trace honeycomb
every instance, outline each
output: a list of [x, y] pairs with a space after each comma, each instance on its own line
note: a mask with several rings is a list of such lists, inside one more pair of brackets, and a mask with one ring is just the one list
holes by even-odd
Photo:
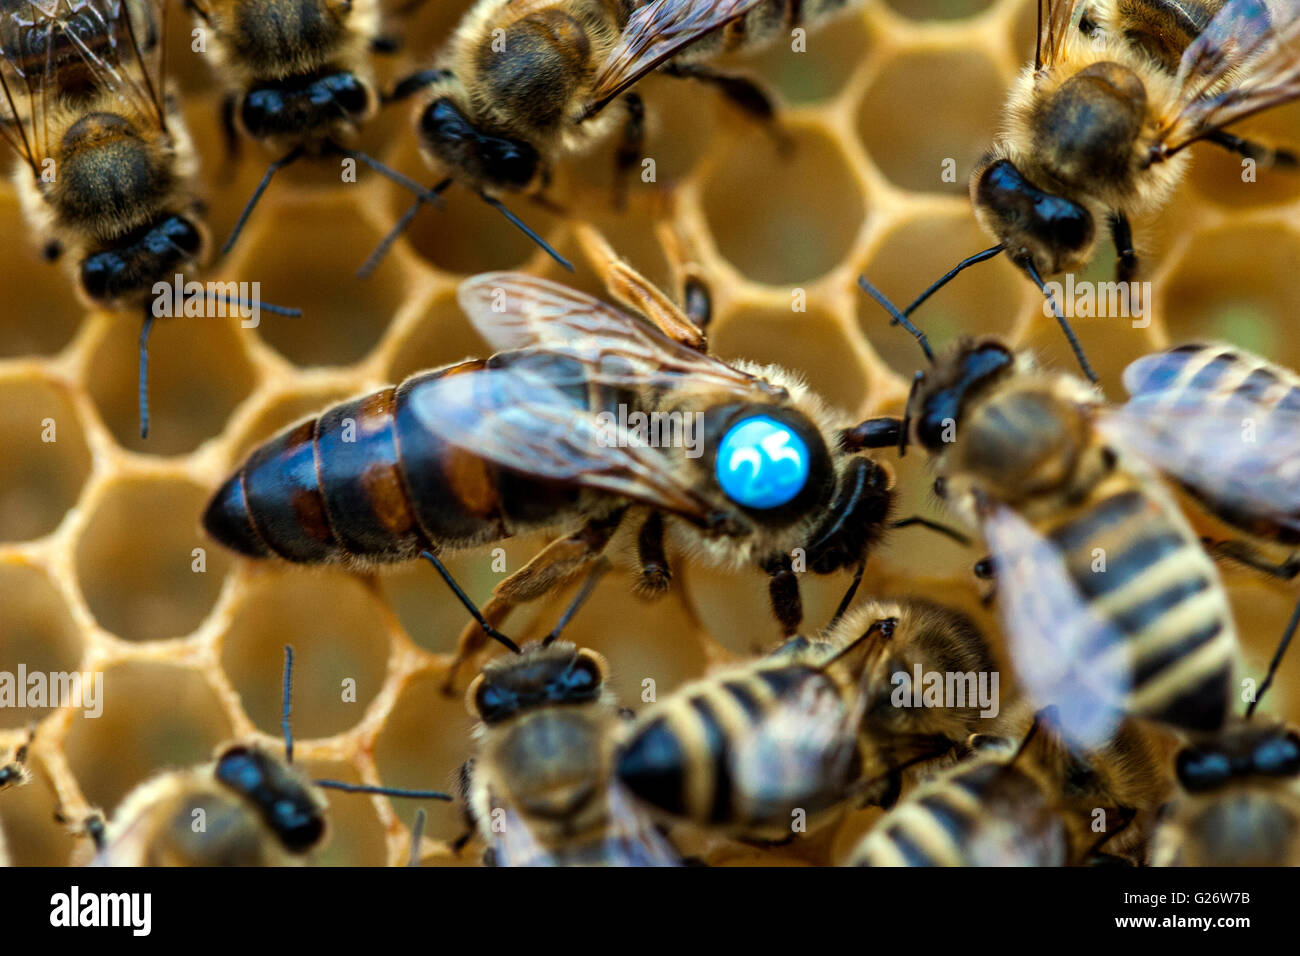
[[[302, 168], [278, 176], [234, 252], [207, 277], [260, 280], [265, 299], [302, 308], [302, 318], [266, 317], [255, 331], [225, 319], [167, 320], [154, 329], [151, 354], [153, 435], [143, 442], [135, 429], [136, 320], [82, 309], [60, 271], [39, 262], [34, 245], [11, 239], [0, 262], [6, 306], [0, 349], [0, 671], [103, 671], [105, 711], [0, 709], [0, 756], [37, 720], [33, 783], [0, 798], [0, 824], [15, 864], [64, 864], [86, 849], [54, 816], [114, 807], [132, 787], [159, 769], [203, 762], [224, 739], [277, 737], [282, 644], [297, 649], [294, 725], [299, 759], [313, 774], [406, 787], [446, 787], [471, 748], [464, 702], [438, 692], [466, 614], [425, 566], [363, 574], [266, 565], [234, 559], [204, 537], [198, 519], [207, 496], [249, 449], [292, 421], [342, 398], [487, 350], [453, 301], [458, 279], [482, 270], [517, 267], [560, 278], [559, 269], [488, 208], [453, 187], [444, 211], [425, 210], [370, 280], [352, 272], [410, 202], [408, 194], [373, 175], [343, 186], [335, 170]], [[1034, 0], [872, 0], [794, 50], [787, 44], [729, 59], [768, 78], [779, 92], [790, 152], [732, 107], [682, 80], [654, 76], [643, 82], [656, 183], [635, 182], [626, 212], [613, 209], [609, 146], [563, 167], [551, 193], [567, 217], [521, 201], [517, 210], [579, 265], [573, 285], [601, 293], [600, 267], [611, 249], [667, 289], [677, 290], [684, 249], [714, 291], [713, 349], [722, 357], [774, 361], [801, 372], [849, 416], [898, 412], [920, 353], [854, 285], [863, 270], [889, 295], [904, 302], [959, 259], [985, 246], [963, 194], [970, 167], [988, 143], [1005, 90], [1033, 46]], [[1133, 225], [1154, 291], [1154, 321], [1144, 330], [1116, 320], [1078, 319], [1075, 325], [1111, 396], [1128, 361], [1173, 342], [1209, 337], [1231, 340], [1300, 368], [1300, 337], [1287, 334], [1300, 266], [1300, 177], [1260, 170], [1257, 183], [1243, 183], [1236, 158], [1198, 145], [1194, 171], [1163, 215]], [[606, 654], [621, 701], [639, 707], [643, 678], [654, 678], [659, 696], [716, 664], [752, 653], [777, 638], [759, 573], [731, 575], [678, 567], [678, 586], [658, 604], [629, 603], [626, 575], [608, 575], [567, 635]], [[1000, 258], [951, 283], [917, 317], [938, 346], [961, 334], [997, 332], [1069, 366], [1066, 345], [1028, 283]], [[213, 236], [224, 238], [268, 159], [247, 143], [237, 161], [225, 158], [209, 69], [189, 50], [187, 30], [172, 29], [168, 56], [203, 163]], [[868, 593], [932, 595], [969, 611], [993, 631], [969, 567], [978, 554], [920, 530], [899, 531], [868, 567]], [[331, 794], [332, 838], [316, 862], [371, 865], [405, 862], [414, 804]], [[1261, 673], [1296, 595], [1283, 585], [1225, 566], [1250, 672]], [[419, 63], [446, 36], [468, 3], [427, 4], [402, 31], [406, 50], [380, 67], [387, 81]], [[874, 818], [853, 813], [837, 831], [782, 852], [735, 851], [719, 862], [825, 863]], [[365, 148], [424, 180], [405, 110], [392, 109], [368, 128]], [[422, 854], [426, 865], [475, 862], [448, 849], [463, 825], [453, 805], [431, 804]], [[936, 516], [920, 456], [897, 462], [903, 513]], [[448, 566], [480, 602], [500, 578], [487, 550], [451, 556]], [[1292, 105], [1244, 126], [1265, 140], [1300, 143], [1300, 107]], [[569, 594], [517, 610], [507, 630], [520, 638], [545, 632]], [[805, 580], [806, 621], [825, 621], [847, 581]], [[1300, 718], [1300, 657], [1286, 662], [1270, 708]], [[0, 231], [14, 238], [28, 233], [12, 191], [0, 191]], [[541, 541], [506, 542], [506, 569], [517, 569]], [[1104, 246], [1086, 278], [1108, 279], [1114, 250]]]

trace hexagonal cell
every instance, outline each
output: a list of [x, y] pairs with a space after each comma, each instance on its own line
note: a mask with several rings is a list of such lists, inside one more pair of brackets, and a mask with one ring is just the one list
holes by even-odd
[[231, 728], [216, 693], [199, 672], [191, 668], [153, 662], [128, 662], [111, 667], [102, 674], [102, 717], [90, 718], [78, 711], [71, 723], [63, 746], [71, 768], [87, 801], [110, 812], [130, 790], [160, 770], [182, 768], [210, 761], [217, 745], [231, 739]]
[[[968, 211], [963, 210], [950, 217], [928, 217], [909, 220], [887, 235], [864, 270], [866, 277], [902, 310], [932, 281], [938, 279], [959, 262], [991, 244]], [[969, 267], [926, 301], [912, 317], [936, 349], [942, 349], [960, 337], [989, 334], [1008, 335], [1014, 329], [1017, 315], [1032, 287], [1027, 279], [1003, 256]], [[856, 299], [860, 326], [875, 352], [903, 377], [909, 378], [925, 361], [914, 339], [901, 328], [891, 326], [888, 314], [864, 292]]]
[[82, 428], [66, 389], [55, 383], [35, 378], [7, 378], [0, 381], [0, 444], [7, 452], [0, 459], [0, 541], [18, 541], [38, 538], [55, 530], [76, 501], [92, 465]]
[[[991, 60], [979, 52], [922, 52], [904, 54], [888, 63], [865, 93], [858, 120], [859, 134], [882, 173], [900, 188], [966, 196], [972, 167], [994, 139], [1004, 98], [1004, 84]], [[914, 101], [917, 89], [926, 89], [924, 109], [899, 109], [899, 104]]]
[[306, 574], [295, 568], [260, 576], [225, 632], [222, 648], [222, 667], [239, 694], [247, 715], [266, 733], [280, 734], [281, 690], [285, 644], [293, 646], [295, 655], [293, 728], [296, 737], [305, 739], [336, 735], [356, 725], [384, 682], [387, 664], [388, 636], [376, 595], [359, 580], [338, 570]]
[[123, 638], [138, 641], [165, 639], [189, 634], [203, 621], [217, 598], [231, 557], [205, 539], [198, 522], [209, 493], [203, 487], [178, 479], [133, 479], [112, 484], [102, 497], [76, 545], [77, 576], [84, 595], [99, 625]]
[[800, 40], [787, 31], [779, 31], [769, 46], [762, 50], [724, 56], [715, 61], [719, 68], [738, 69], [760, 80], [765, 86], [776, 91], [782, 101], [793, 104], [816, 103], [832, 98], [858, 67], [874, 54], [863, 19], [858, 9], [848, 9], [826, 22], [806, 29], [806, 35]]
[[5, 792], [0, 805], [0, 828], [3, 832], [0, 843], [7, 843], [11, 866], [38, 866], [67, 865], [78, 842], [68, 828], [56, 822], [57, 799], [52, 787], [48, 785], [38, 752], [29, 757], [29, 766], [35, 778], [32, 784]]
[[[415, 789], [440, 789], [455, 794], [457, 771], [474, 750], [470, 733], [473, 722], [467, 713], [462, 694], [448, 696], [440, 689], [445, 673], [419, 675], [403, 688], [373, 748], [380, 779], [387, 786]], [[454, 839], [466, 829], [460, 808], [456, 803], [394, 800], [394, 809], [409, 828], [418, 806], [424, 806], [428, 815], [425, 834], [432, 839]]]
[[359, 185], [338, 186], [335, 191], [289, 196], [275, 208], [275, 229], [259, 230], [247, 249], [239, 279], [260, 281], [264, 298], [282, 306], [302, 309], [302, 317], [285, 317], [263, 314], [257, 334], [285, 357], [299, 366], [336, 366], [353, 364], [367, 355], [380, 338], [407, 292], [404, 273], [396, 259], [386, 259], [368, 279], [358, 279], [355, 273], [371, 250], [379, 244], [384, 234], [366, 223], [357, 210]]
[[[986, 552], [963, 547], [953, 540], [920, 525], [892, 530], [869, 562], [866, 580], [870, 581], [883, 567], [888, 567], [891, 575], [924, 577], [950, 576], [955, 580], [976, 584], [971, 568]], [[896, 502], [893, 518], [897, 520], [918, 516], [934, 521], [966, 534], [970, 534], [933, 494], [934, 474], [930, 471], [924, 454], [911, 453], [901, 458], [895, 454], [876, 452], [875, 457], [888, 465], [895, 475]]]
[[0, 234], [13, 237], [32, 235], [32, 242], [13, 241], [7, 244], [6, 253], [0, 260], [0, 288], [22, 291], [20, 295], [9, 295], [4, 323], [0, 325], [0, 357], [54, 354], [70, 342], [76, 333], [85, 310], [78, 301], [72, 279], [58, 266], [42, 262], [35, 242], [36, 238], [27, 224], [15, 198], [7, 191], [0, 195]]
[[702, 191], [703, 204], [718, 251], [730, 262], [752, 279], [776, 285], [811, 281], [839, 264], [859, 231], [865, 208], [861, 190], [838, 144], [810, 126], [786, 126], [793, 146], [785, 157], [762, 131], [751, 129], [735, 137], [724, 155], [710, 166]]
[[[384, 830], [371, 797], [325, 788], [329, 834], [326, 844], [311, 856], [312, 863], [321, 866], [383, 866], [388, 861]], [[349, 763], [295, 760], [295, 764], [313, 780], [328, 779], [361, 784], [361, 777]]]
[[[419, 645], [436, 653], [452, 653], [455, 649], [458, 636], [470, 619], [465, 609], [426, 562], [419, 562], [386, 568], [381, 572], [384, 594], [409, 636]], [[495, 586], [507, 576], [525, 565], [545, 544], [547, 539], [533, 535], [499, 542], [466, 552], [442, 554], [440, 558], [459, 584], [477, 605], [486, 602]], [[514, 610], [503, 629], [514, 637], [538, 615], [538, 605], [527, 605]]]
[[1293, 369], [1300, 368], [1300, 340], [1286, 332], [1293, 318], [1295, 299], [1292, 279], [1300, 270], [1300, 237], [1282, 226], [1235, 226], [1199, 233], [1167, 283], [1164, 312], [1170, 344], [1210, 340], [1227, 340]]
[[[1126, 394], [1122, 384], [1122, 373], [1131, 362], [1153, 350], [1149, 329], [1143, 324], [1159, 320], [1145, 304], [1142, 316], [1123, 314], [1123, 291], [1121, 287], [1114, 301], [1120, 314], [1086, 317], [1076, 314], [1069, 317], [1069, 321], [1107, 396], [1120, 401]], [[1037, 303], [1048, 304], [1040, 297], [1035, 304], [1034, 323], [1021, 345], [1031, 350], [1044, 366], [1082, 376], [1082, 370], [1057, 320], [1040, 309]], [[1091, 294], [1094, 300], [1110, 299], [1109, 287], [1097, 286]], [[1080, 292], [1076, 283], [1074, 300], [1076, 310], [1082, 310], [1088, 293]], [[1063, 298], [1069, 291], [1070, 286], [1062, 284]], [[1142, 302], [1141, 292], [1135, 302]], [[1109, 314], [1112, 306], [1108, 303], [1106, 309]]]
[[922, 21], [937, 20], [956, 20], [969, 18], [989, 8], [994, 0], [887, 0], [889, 7], [908, 18]]
[[869, 382], [833, 316], [813, 307], [806, 312], [747, 309], [730, 315], [712, 331], [711, 350], [724, 360], [744, 359], [762, 363], [773, 363], [798, 374], [833, 407], [851, 416], [863, 407], [869, 391]]
[[111, 323], [90, 360], [86, 384], [109, 429], [119, 443], [128, 449], [162, 455], [186, 453], [220, 432], [232, 409], [251, 391], [256, 376], [245, 351], [246, 337], [254, 333], [240, 327], [240, 319], [185, 317], [161, 319], [154, 326], [149, 341], [149, 408], [151, 421], [149, 438], [141, 439], [138, 405], [138, 342], [140, 327], [137, 319], [123, 315]]
[[[404, 233], [404, 240], [416, 254], [437, 267], [453, 273], [470, 274], [491, 270], [521, 268], [539, 251], [535, 244], [494, 209], [463, 187], [454, 185], [443, 192], [444, 208], [436, 209], [424, 205]], [[550, 242], [556, 241], [560, 219], [537, 203], [522, 197], [508, 197], [504, 201], [514, 213]], [[413, 177], [429, 186], [432, 174], [427, 172], [412, 139], [398, 146], [395, 152], [402, 169], [422, 170]], [[395, 186], [384, 188], [390, 221], [396, 224], [412, 204], [412, 194]], [[363, 258], [374, 247], [371, 243], [362, 254]]]
[[[13, 689], [24, 697], [0, 708], [0, 727], [23, 727], [51, 712], [49, 688], [49, 675], [76, 672], [81, 658], [82, 639], [59, 591], [40, 569], [19, 564], [0, 564], [0, 672], [15, 683]], [[38, 702], [30, 694], [38, 688], [20, 686], [20, 668], [28, 675], [45, 675], [45, 706], [30, 706]]]
[[397, 383], [418, 372], [453, 364], [467, 358], [487, 357], [493, 351], [476, 332], [452, 295], [444, 295], [437, 298], [415, 327], [410, 330], [394, 351], [389, 371], [390, 381]]
[[[1240, 155], [1208, 143], [1195, 146], [1194, 161], [1189, 178], [1201, 195], [1216, 203], [1234, 207], [1257, 206], [1273, 206], [1300, 198], [1300, 178], [1293, 170], [1249, 163]], [[1300, 103], [1293, 104], [1269, 111], [1243, 123], [1234, 125], [1231, 130], [1233, 134], [1256, 141], [1264, 145], [1295, 150], [1300, 149]]]

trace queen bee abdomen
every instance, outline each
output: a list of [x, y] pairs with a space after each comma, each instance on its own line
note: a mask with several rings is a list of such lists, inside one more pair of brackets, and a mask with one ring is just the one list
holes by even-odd
[[[499, 467], [428, 432], [411, 409], [413, 396], [447, 376], [473, 374], [518, 360], [527, 353], [505, 353], [415, 375], [398, 385], [341, 404], [286, 431], [259, 448], [219, 489], [204, 514], [206, 530], [225, 546], [250, 557], [276, 557], [307, 564], [359, 561], [395, 562], [413, 559], [422, 549], [475, 545], [561, 522], [582, 506], [583, 494], [574, 487]], [[563, 358], [552, 358], [554, 374], [571, 379], [572, 371]]]

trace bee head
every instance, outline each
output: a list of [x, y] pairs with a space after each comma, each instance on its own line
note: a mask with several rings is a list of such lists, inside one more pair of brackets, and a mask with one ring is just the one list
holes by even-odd
[[526, 646], [521, 654], [497, 659], [488, 664], [467, 690], [467, 706], [471, 715], [490, 725], [500, 723], [528, 710], [547, 706], [588, 703], [602, 696], [607, 665], [603, 657], [591, 650], [577, 647], [570, 642], [555, 642], [548, 645]]
[[253, 86], [245, 93], [239, 105], [239, 121], [250, 136], [260, 140], [279, 137], [297, 140], [326, 138], [341, 128], [351, 129], [363, 122], [377, 107], [377, 99], [370, 85], [353, 71], [342, 70], [295, 75], [266, 81]]
[[322, 801], [315, 796], [307, 783], [283, 760], [257, 747], [242, 745], [234, 745], [224, 750], [217, 758], [215, 776], [220, 783], [251, 804], [287, 851], [297, 854], [305, 854], [321, 843], [326, 832]]
[[1300, 776], [1300, 735], [1285, 727], [1243, 723], [1237, 728], [1218, 735], [1205, 744], [1188, 746], [1179, 752], [1175, 766], [1177, 778], [1183, 789], [1191, 793], [1205, 792], [1216, 789], [1234, 780], [1247, 777], [1290, 778]]
[[109, 307], [128, 301], [144, 301], [158, 281], [170, 281], [173, 276], [202, 259], [206, 240], [205, 234], [197, 223], [173, 212], [114, 240], [111, 246], [86, 257], [80, 264], [80, 284], [86, 295], [96, 304]]
[[1083, 207], [1068, 199], [1045, 191], [1032, 184], [1009, 159], [1001, 159], [976, 169], [971, 180], [971, 195], [977, 217], [985, 228], [998, 239], [1013, 261], [1024, 269], [1029, 264], [1040, 277], [1055, 275], [1085, 261], [1094, 241], [1095, 229], [1092, 215]]
[[462, 179], [481, 189], [519, 191], [529, 186], [541, 172], [541, 160], [537, 149], [526, 141], [489, 132], [476, 125], [461, 107], [448, 96], [438, 96], [430, 102], [420, 115], [418, 125], [421, 144], [437, 162], [451, 170], [453, 178]]
[[973, 398], [1014, 370], [1015, 355], [1007, 346], [996, 340], [965, 341], [920, 378], [909, 412], [916, 440], [931, 452], [940, 452], [955, 439], [956, 424], [961, 420], [965, 408]]

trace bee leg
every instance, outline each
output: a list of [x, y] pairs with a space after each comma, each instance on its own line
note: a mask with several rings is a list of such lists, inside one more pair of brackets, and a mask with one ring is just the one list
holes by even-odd
[[[523, 567], [497, 585], [491, 598], [479, 608], [483, 617], [492, 627], [499, 627], [514, 605], [530, 602], [544, 596], [585, 570], [600, 557], [623, 517], [625, 511], [619, 510], [606, 519], [588, 522], [581, 529], [570, 536], [553, 541]], [[445, 695], [454, 696], [456, 678], [461, 664], [481, 650], [488, 638], [477, 622], [470, 622], [459, 636], [457, 651], [442, 689]]]
[[1109, 218], [1109, 224], [1117, 255], [1117, 282], [1128, 283], [1134, 281], [1137, 273], [1138, 259], [1133, 243], [1131, 226], [1125, 214], [1121, 212], [1113, 212]]
[[661, 71], [671, 76], [697, 80], [713, 85], [734, 105], [752, 118], [761, 122], [771, 130], [782, 152], [786, 154], [792, 147], [792, 142], [776, 125], [776, 109], [771, 95], [755, 81], [747, 77], [721, 72], [699, 64], [671, 62]]
[[1271, 147], [1219, 130], [1205, 137], [1206, 140], [1267, 167], [1300, 168], [1300, 155], [1293, 151]]
[[640, 565], [640, 570], [635, 587], [636, 593], [643, 598], [654, 598], [662, 596], [671, 585], [671, 572], [664, 549], [664, 527], [662, 514], [656, 511], [651, 513], [642, 526], [638, 538], [638, 558]]
[[702, 279], [694, 275], [687, 275], [683, 284], [683, 303], [684, 311], [689, 319], [703, 331], [707, 329], [712, 317], [712, 299], [708, 287]]
[[787, 555], [782, 554], [764, 562], [762, 568], [769, 576], [769, 596], [772, 610], [782, 629], [782, 637], [789, 637], [795, 634], [802, 619], [802, 606], [798, 578]]
[[628, 178], [632, 170], [642, 158], [645, 138], [644, 105], [639, 95], [632, 92], [626, 94], [623, 98], [627, 113], [622, 132], [615, 154], [615, 175], [614, 184], [615, 206], [620, 212], [626, 208], [628, 189]]
[[1250, 568], [1283, 580], [1288, 581], [1300, 575], [1300, 553], [1294, 554], [1282, 563], [1271, 562], [1249, 543], [1237, 540], [1215, 541], [1211, 539], [1202, 539], [1204, 545], [1212, 556], [1218, 558], [1226, 558]]

